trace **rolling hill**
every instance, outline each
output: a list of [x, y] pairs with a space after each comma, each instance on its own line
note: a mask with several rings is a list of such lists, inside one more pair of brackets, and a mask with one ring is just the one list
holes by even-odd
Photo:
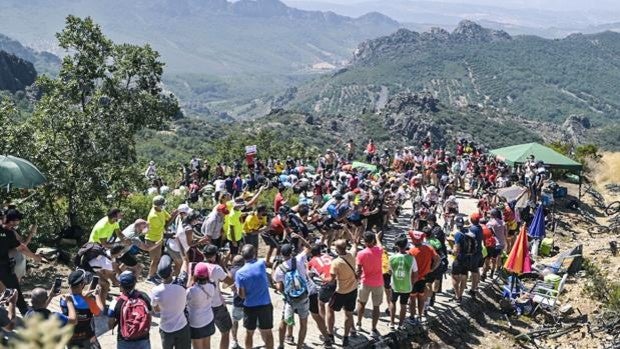
[[400, 28], [395, 34], [361, 43], [355, 53], [351, 65], [333, 74], [300, 86], [277, 107], [327, 114], [344, 113], [358, 114], [368, 110], [380, 110], [390, 96], [403, 91], [427, 91], [447, 105], [457, 108], [474, 106], [512, 113], [526, 119], [561, 124], [570, 114], [588, 117], [594, 127], [616, 125], [620, 119], [620, 91], [615, 87], [620, 78], [620, 33], [607, 32], [590, 35], [575, 34], [560, 40], [551, 40], [530, 36], [511, 36], [504, 32], [486, 29], [472, 22], [463, 21], [452, 33], [437, 28], [423, 34]]

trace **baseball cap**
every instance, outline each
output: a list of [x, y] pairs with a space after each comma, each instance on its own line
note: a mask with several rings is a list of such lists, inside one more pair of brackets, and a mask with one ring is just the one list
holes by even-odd
[[291, 256], [293, 251], [293, 246], [290, 244], [284, 244], [283, 246], [282, 244], [280, 251], [282, 256], [287, 257]]
[[152, 202], [154, 206], [163, 206], [165, 203], [166, 202], [164, 197], [160, 195], [158, 195], [153, 198]]
[[459, 216], [455, 217], [455, 225], [458, 227], [463, 227], [465, 224], [464, 218], [462, 216]]
[[208, 245], [204, 248], [203, 252], [206, 258], [209, 258], [214, 256], [217, 255], [218, 251], [218, 247], [214, 245]]
[[418, 231], [414, 231], [410, 233], [410, 235], [412, 239], [414, 244], [416, 243], [420, 243], [424, 240], [425, 234], [422, 232]]
[[194, 268], [194, 276], [197, 278], [203, 279], [207, 279], [209, 276], [209, 272], [207, 264], [205, 263], [199, 262]]
[[157, 275], [162, 278], [165, 279], [169, 277], [172, 273], [172, 260], [170, 256], [168, 255], [163, 255], [160, 260], [157, 269]]
[[69, 277], [68, 278], [68, 282], [70, 286], [76, 286], [86, 281], [86, 271], [81, 269], [79, 269], [70, 273]]
[[184, 204], [180, 204], [177, 209], [178, 212], [181, 213], [188, 214], [192, 212], [193, 210], [188, 206], [190, 205]]
[[124, 271], [119, 275], [118, 279], [121, 286], [125, 288], [130, 288], [134, 287], [136, 283], [136, 279], [134, 274], [130, 271]]
[[229, 214], [229, 211], [226, 205], [224, 204], [219, 204], [217, 207], [217, 212], [225, 215]]
[[355, 188], [352, 192], [356, 194], [359, 194], [361, 191], [361, 189], [359, 188]]

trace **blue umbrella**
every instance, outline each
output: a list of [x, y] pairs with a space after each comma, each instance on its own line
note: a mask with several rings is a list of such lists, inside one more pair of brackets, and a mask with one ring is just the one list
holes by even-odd
[[537, 239], [542, 240], [545, 236], [545, 219], [544, 208], [542, 204], [538, 206], [538, 207], [535, 213], [534, 218], [528, 230], [528, 235], [533, 239]]

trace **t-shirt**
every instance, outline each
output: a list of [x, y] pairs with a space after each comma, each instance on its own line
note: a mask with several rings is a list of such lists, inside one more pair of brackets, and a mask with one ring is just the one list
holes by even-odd
[[169, 213], [165, 210], [157, 211], [153, 208], [152, 208], [147, 218], [147, 221], [149, 225], [149, 229], [144, 239], [154, 242], [160, 241], [163, 237], [165, 230], [166, 224], [171, 217]]
[[222, 230], [224, 223], [224, 219], [215, 209], [207, 216], [202, 225], [201, 230], [204, 236], [207, 236], [215, 240], [219, 239], [222, 235]]
[[[108, 308], [108, 312], [107, 316], [111, 318], [115, 318], [119, 326], [122, 312], [122, 308], [125, 302], [125, 301], [117, 297], [110, 304]], [[134, 290], [128, 298], [137, 297], [144, 299], [148, 309], [150, 312], [152, 309], [149, 297], [142, 292], [136, 291]], [[120, 329], [117, 333], [117, 339], [121, 339], [125, 340], [121, 335]], [[138, 338], [134, 340], [137, 341], [149, 338], [148, 335], [143, 338]]]
[[[306, 266], [307, 256], [304, 252], [298, 254], [295, 258], [296, 262], [295, 267], [299, 274], [300, 278], [307, 282], [306, 283], [308, 288], [308, 294], [313, 294], [317, 292], [312, 288], [316, 287], [314, 283], [309, 283]], [[278, 266], [275, 271], [273, 278], [275, 282], [284, 282], [285, 272], [292, 270], [292, 259], [284, 261], [282, 265]]]
[[394, 292], [401, 293], [410, 293], [412, 290], [412, 283], [411, 274], [418, 271], [416, 260], [413, 256], [409, 254], [398, 253], [390, 257], [389, 262], [390, 268], [392, 272], [391, 279], [392, 277], [392, 288]]
[[243, 288], [245, 292], [245, 297], [243, 305], [246, 307], [256, 307], [271, 304], [271, 301], [269, 293], [269, 283], [265, 260], [259, 260], [247, 261], [245, 265], [235, 274], [235, 286], [239, 289]]
[[17, 239], [14, 231], [0, 226], [0, 264], [9, 264], [9, 251], [18, 247], [20, 243]]
[[323, 255], [312, 257], [308, 264], [308, 269], [316, 272], [321, 278], [325, 282], [330, 282], [331, 278], [330, 270], [333, 259], [329, 254], [321, 254]]
[[215, 288], [213, 297], [212, 302], [212, 307], [218, 307], [224, 304], [224, 300], [221, 294], [219, 283], [227, 278], [227, 274], [221, 266], [216, 264], [210, 263], [206, 263], [208, 268], [209, 274], [209, 280], [214, 284]]
[[267, 225], [267, 217], [265, 216], [259, 218], [257, 214], [255, 213], [246, 217], [243, 227], [243, 231], [247, 234], [247, 233], [254, 232]]
[[109, 217], [105, 216], [96, 223], [92, 230], [89, 238], [89, 242], [94, 242], [99, 243], [102, 239], [107, 241], [113, 234], [116, 230], [120, 229], [118, 222], [112, 223], [109, 222]]
[[279, 212], [279, 208], [283, 205], [284, 198], [282, 194], [283, 193], [278, 192], [275, 197], [274, 200], [274, 213], [278, 214], [277, 213]]
[[189, 325], [194, 328], [201, 328], [211, 323], [214, 318], [212, 307], [212, 302], [215, 291], [214, 285], [210, 283], [204, 284], [195, 284], [187, 290], [187, 305]]
[[379, 287], [384, 285], [383, 280], [382, 262], [383, 250], [380, 246], [374, 246], [372, 247], [368, 247], [357, 253], [356, 261], [357, 265], [361, 266], [362, 273], [361, 274], [361, 284], [365, 286], [374, 287]]
[[159, 326], [162, 331], [169, 333], [175, 332], [184, 328], [188, 323], [185, 315], [186, 301], [186, 291], [184, 287], [176, 284], [165, 284], [163, 283], [154, 287], [151, 292], [152, 303], [153, 307], [159, 306], [160, 310], [160, 322]]
[[[93, 338], [95, 336], [94, 317], [100, 315], [100, 310], [93, 297], [84, 297], [78, 294], [73, 294], [72, 297], [76, 312], [77, 318], [77, 323], [74, 328], [73, 335], [69, 343], [72, 344]], [[60, 304], [62, 312], [65, 316], [68, 316], [68, 310], [66, 302], [61, 299]]]
[[345, 294], [349, 293], [353, 291], [357, 288], [358, 284], [355, 269], [354, 271], [356, 261], [352, 255], [347, 253], [346, 255], [342, 255], [334, 258], [331, 264], [330, 270], [330, 274], [334, 275], [337, 281], [337, 285], [336, 292], [340, 294]]
[[498, 220], [494, 218], [491, 218], [487, 224], [487, 228], [488, 226], [493, 232], [499, 243], [498, 248], [502, 248], [506, 247], [506, 240], [507, 230], [506, 226], [502, 220]]
[[433, 258], [437, 255], [436, 251], [430, 246], [426, 245], [422, 245], [418, 246], [414, 246], [410, 251], [410, 254], [415, 257], [415, 260], [418, 267], [418, 275], [420, 280], [424, 278], [431, 270]]
[[278, 215], [271, 219], [270, 230], [274, 233], [279, 235], [283, 235], [285, 230], [285, 226], [281, 219], [282, 218]]
[[56, 318], [61, 322], [61, 326], [65, 326], [68, 322], [68, 320], [69, 320], [67, 316], [61, 313], [55, 312], [53, 312], [47, 309], [29, 309], [27, 313], [25, 314], [24, 318], [27, 319], [34, 316], [38, 315], [43, 317], [43, 319], [48, 319], [52, 317], [52, 316]]

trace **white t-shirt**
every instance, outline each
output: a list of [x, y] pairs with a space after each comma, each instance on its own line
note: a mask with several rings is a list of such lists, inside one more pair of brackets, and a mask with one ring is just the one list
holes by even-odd
[[213, 321], [214, 317], [212, 309], [212, 302], [215, 291], [214, 285], [210, 283], [203, 284], [205, 285], [196, 284], [188, 289], [187, 290], [187, 306], [189, 317], [189, 323], [192, 328], [201, 328], [207, 325]]
[[180, 252], [179, 242], [183, 248], [185, 253], [189, 250], [189, 246], [187, 240], [186, 230], [189, 229], [191, 230], [193, 228], [190, 226], [184, 226], [181, 222], [180, 217], [177, 217], [175, 233], [175, 238], [168, 240], [168, 247], [172, 249], [172, 250], [176, 252]]
[[225, 191], [225, 180], [219, 179], [217, 180], [215, 180], [214, 183], [215, 190], [216, 192], [220, 192]]
[[227, 277], [227, 273], [223, 269], [221, 266], [211, 263], [207, 263], [209, 271], [209, 275], [210, 281], [214, 283], [214, 294], [211, 306], [215, 308], [224, 305], [224, 300], [221, 294], [219, 285], [220, 281], [222, 281]]
[[[302, 252], [295, 257], [296, 261], [296, 268], [301, 278], [306, 281], [308, 289], [308, 294], [312, 294], [317, 293], [316, 286], [313, 282], [309, 281], [306, 264], [307, 260], [307, 255]], [[292, 266], [292, 259], [283, 262], [284, 267], [279, 265], [276, 269], [273, 278], [275, 282], [284, 282], [285, 272], [291, 270]]]
[[164, 284], [162, 283], [152, 289], [151, 293], [152, 305], [160, 307], [160, 329], [166, 333], [170, 333], [178, 331], [184, 328], [188, 324], [184, 311], [186, 307], [186, 290], [182, 286], [174, 284]]

